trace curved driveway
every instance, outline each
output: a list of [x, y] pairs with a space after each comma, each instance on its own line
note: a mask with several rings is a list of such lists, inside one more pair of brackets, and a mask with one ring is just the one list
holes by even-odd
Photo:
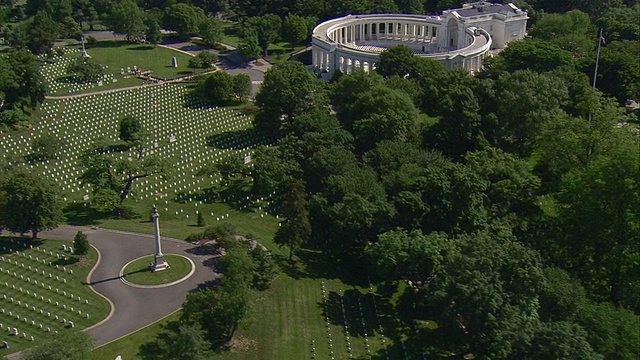
[[180, 308], [188, 292], [195, 290], [202, 284], [215, 278], [215, 273], [202, 262], [211, 256], [195, 255], [185, 250], [195, 247], [183, 241], [162, 238], [162, 253], [184, 255], [191, 259], [196, 267], [195, 273], [188, 279], [178, 284], [164, 288], [150, 289], [135, 288], [125, 285], [119, 278], [119, 271], [129, 260], [155, 253], [155, 243], [152, 236], [143, 234], [132, 234], [102, 229], [97, 229], [63, 226], [57, 229], [40, 233], [41, 238], [72, 240], [78, 230], [85, 232], [90, 243], [101, 252], [101, 261], [90, 275], [89, 282], [95, 290], [109, 299], [113, 304], [112, 315], [106, 320], [86, 330], [93, 336], [96, 348], [129, 334], [170, 314]]

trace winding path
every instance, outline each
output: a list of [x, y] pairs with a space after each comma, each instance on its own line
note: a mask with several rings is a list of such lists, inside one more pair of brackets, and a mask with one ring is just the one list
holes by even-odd
[[179, 309], [184, 301], [187, 293], [195, 290], [204, 283], [215, 278], [216, 274], [202, 263], [210, 256], [197, 255], [187, 251], [195, 246], [183, 241], [165, 238], [162, 239], [163, 253], [184, 255], [192, 260], [196, 267], [195, 273], [183, 282], [169, 287], [146, 289], [127, 286], [119, 278], [120, 269], [130, 260], [155, 252], [154, 236], [143, 234], [135, 234], [103, 229], [68, 226], [62, 226], [54, 230], [41, 232], [39, 237], [55, 239], [72, 240], [78, 230], [85, 232], [89, 241], [100, 253], [99, 263], [88, 276], [88, 282], [97, 292], [107, 298], [112, 304], [111, 314], [103, 321], [86, 330], [94, 339], [94, 345], [98, 347], [123, 337], [164, 317]]

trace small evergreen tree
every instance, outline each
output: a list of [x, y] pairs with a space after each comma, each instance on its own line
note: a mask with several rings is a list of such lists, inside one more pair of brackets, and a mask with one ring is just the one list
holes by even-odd
[[81, 231], [78, 231], [74, 238], [74, 250], [75, 254], [80, 255], [86, 255], [88, 252], [90, 246], [87, 238], [86, 234]]
[[202, 212], [198, 212], [197, 217], [197, 226], [202, 227], [206, 225], [206, 224], [203, 214], [202, 216]]

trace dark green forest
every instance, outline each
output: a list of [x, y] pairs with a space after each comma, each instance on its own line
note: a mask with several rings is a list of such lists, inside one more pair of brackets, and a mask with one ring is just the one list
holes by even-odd
[[[384, 51], [374, 73], [335, 74], [330, 84], [322, 83], [299, 62], [289, 61], [269, 69], [256, 100], [255, 127], [273, 139], [275, 146], [259, 148], [249, 174], [240, 161], [226, 164], [228, 174], [250, 179], [254, 195], [275, 196], [275, 207], [286, 220], [276, 233], [276, 242], [290, 247], [291, 261], [302, 246], [320, 250], [339, 267], [368, 270], [371, 277], [382, 282], [404, 281], [409, 285], [397, 303], [403, 320], [419, 330], [412, 340], [448, 355], [473, 354], [475, 359], [637, 359], [640, 354], [640, 126], [637, 102], [640, 98], [640, 4], [631, 0], [535, 0], [513, 2], [529, 12], [529, 37], [515, 42], [487, 62], [479, 74], [448, 70], [435, 61], [414, 56], [408, 47], [397, 46]], [[391, 12], [433, 13], [462, 4], [454, 0], [374, 0], [298, 1], [232, 0], [194, 1], [28, 0], [24, 7], [11, 0], [0, 0], [0, 16], [5, 42], [10, 46], [0, 64], [0, 122], [9, 126], [19, 122], [27, 108], [35, 108], [47, 92], [37, 74], [38, 61], [32, 54], [47, 53], [56, 37], [79, 36], [78, 29], [102, 26], [130, 37], [152, 39], [161, 26], [185, 36], [207, 33], [212, 44], [221, 40], [222, 22], [229, 19], [243, 24], [243, 49], [248, 58], [258, 57], [270, 44], [282, 39], [301, 44], [307, 43], [314, 23], [348, 13]], [[439, 324], [435, 330], [423, 326], [428, 320]], [[598, 73], [595, 79], [596, 53], [600, 44]]]

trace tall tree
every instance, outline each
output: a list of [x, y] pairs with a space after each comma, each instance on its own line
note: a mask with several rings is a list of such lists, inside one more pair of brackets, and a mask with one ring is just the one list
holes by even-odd
[[204, 331], [199, 323], [195, 322], [184, 322], [180, 323], [174, 322], [168, 325], [166, 331], [158, 335], [154, 341], [140, 345], [139, 354], [143, 360], [205, 360], [210, 359], [214, 354], [212, 350], [212, 344], [206, 339]]
[[25, 360], [83, 360], [90, 357], [90, 352], [93, 347], [93, 341], [90, 334], [75, 329], [64, 330], [64, 333], [59, 333], [54, 335], [45, 343], [29, 349], [22, 353], [21, 358]]
[[258, 35], [256, 30], [250, 28], [244, 30], [242, 37], [240, 40], [239, 49], [241, 54], [244, 59], [248, 60], [252, 60], [261, 57], [261, 50], [259, 44]]
[[390, 77], [394, 75], [402, 77], [409, 75], [414, 71], [417, 62], [417, 58], [413, 53], [412, 49], [405, 45], [397, 45], [389, 48], [382, 52], [378, 61], [376, 64], [376, 72], [385, 77]]
[[203, 41], [211, 45], [221, 41], [224, 34], [222, 21], [216, 17], [210, 16], [206, 16], [202, 21], [199, 26], [199, 30], [198, 32]]
[[447, 236], [441, 233], [432, 233], [426, 236], [419, 230], [408, 233], [403, 230], [397, 229], [379, 235], [377, 242], [367, 245], [365, 253], [375, 272], [379, 278], [389, 280], [400, 278], [409, 281], [411, 285], [427, 290], [441, 271], [455, 250], [453, 243]]
[[90, 249], [90, 245], [87, 238], [86, 234], [81, 231], [78, 231], [75, 236], [74, 239], [73, 243], [74, 249], [74, 253], [78, 255], [86, 255]]
[[[91, 145], [89, 149], [83, 153], [81, 160], [84, 170], [80, 176], [80, 180], [84, 183], [92, 185], [93, 195], [93, 203], [100, 209], [104, 211], [114, 211], [117, 216], [125, 215], [124, 202], [131, 193], [135, 181], [154, 175], [165, 177], [170, 176], [172, 167], [167, 160], [163, 159], [156, 155], [147, 154], [143, 143], [133, 138], [132, 143], [116, 144], [102, 139]], [[115, 151], [123, 151], [124, 158], [120, 159], [116, 158], [111, 153]], [[132, 139], [129, 135], [121, 140]]]
[[574, 60], [571, 52], [564, 50], [557, 45], [544, 40], [532, 38], [528, 38], [520, 40], [513, 41], [491, 61], [487, 62], [486, 70], [488, 74], [494, 77], [501, 72], [512, 72], [527, 69], [538, 72], [549, 71], [562, 66], [574, 66]]
[[119, 123], [118, 132], [119, 138], [126, 143], [131, 144], [138, 143], [143, 140], [144, 132], [142, 125], [139, 119], [131, 115], [127, 115], [122, 118]]
[[270, 13], [259, 17], [254, 17], [247, 20], [248, 26], [254, 29], [258, 37], [258, 43], [264, 54], [266, 57], [268, 54], [268, 47], [279, 39], [282, 22], [281, 18], [278, 15]]
[[302, 17], [297, 15], [289, 14], [284, 18], [282, 27], [283, 31], [282, 38], [289, 42], [292, 48], [308, 39], [309, 35], [311, 31], [308, 27], [306, 19]]
[[252, 94], [253, 89], [252, 88], [252, 82], [250, 76], [246, 74], [242, 73], [237, 73], [239, 74], [234, 75], [232, 79], [232, 88], [231, 90], [232, 94], [238, 98], [241, 103], [248, 97]]
[[37, 175], [24, 169], [14, 168], [2, 182], [1, 190], [3, 199], [2, 210], [6, 228], [13, 232], [24, 233], [31, 230], [34, 240], [40, 231], [54, 229], [65, 220], [63, 213], [63, 207], [61, 191], [58, 185], [51, 179]]
[[[624, 104], [629, 100], [636, 100], [640, 99], [640, 65], [637, 60], [637, 54], [640, 53], [640, 43], [636, 40], [631, 40], [615, 41], [602, 48], [596, 85], [598, 89], [608, 95], [616, 98], [620, 104]], [[594, 73], [593, 71], [595, 64], [591, 64], [587, 70], [590, 75]]]
[[54, 135], [45, 133], [36, 139], [33, 140], [31, 147], [31, 153], [26, 158], [32, 161], [43, 161], [52, 159], [56, 159], [58, 153], [64, 146], [63, 141]]
[[304, 185], [301, 181], [292, 179], [285, 186], [288, 190], [282, 203], [281, 212], [285, 220], [281, 221], [278, 229], [274, 237], [274, 242], [280, 245], [289, 247], [289, 261], [293, 263], [293, 256], [295, 251], [302, 245], [308, 241], [311, 231], [311, 226], [309, 220], [308, 203], [305, 190]]
[[161, 29], [158, 20], [148, 15], [145, 21], [146, 30], [145, 31], [145, 40], [150, 43], [155, 45], [161, 41], [162, 37]]
[[587, 340], [587, 334], [585, 330], [577, 324], [568, 322], [555, 322], [547, 323], [541, 322], [534, 327], [529, 339], [514, 344], [514, 348], [507, 358], [515, 360], [571, 359], [599, 360], [604, 358], [594, 350]]
[[50, 52], [54, 42], [58, 34], [58, 24], [51, 18], [50, 14], [45, 11], [39, 11], [37, 15], [34, 17], [28, 32], [29, 36], [29, 49], [35, 54], [44, 54]]
[[267, 71], [259, 92], [256, 96], [256, 104], [260, 107], [260, 111], [256, 116], [256, 126], [265, 132], [270, 133], [277, 132], [289, 125], [296, 116], [312, 110], [326, 106], [326, 97], [324, 93], [322, 83], [309, 72], [303, 64], [295, 61], [289, 61], [272, 67]]
[[190, 5], [185, 3], [177, 3], [166, 8], [163, 20], [164, 28], [176, 31], [181, 38], [188, 38], [189, 35], [198, 33], [199, 32], [201, 24], [207, 19], [202, 9]]
[[555, 236], [565, 249], [564, 258], [567, 267], [574, 270], [587, 290], [598, 299], [611, 301], [616, 304], [637, 308], [639, 301], [638, 293], [634, 290], [640, 283], [638, 276], [640, 269], [637, 259], [640, 254], [638, 249], [640, 221], [640, 142], [630, 129], [624, 128], [617, 129], [606, 145], [611, 149], [606, 154], [595, 157], [584, 167], [575, 169], [563, 177], [560, 193], [556, 196], [559, 202], [559, 211], [557, 219], [558, 231]]
[[209, 339], [217, 343], [231, 340], [238, 326], [246, 320], [251, 308], [252, 289], [250, 288], [254, 278], [255, 263], [243, 242], [230, 248], [221, 260], [221, 269], [223, 276], [220, 282], [213, 290], [208, 289], [187, 295], [186, 301], [183, 305], [184, 312], [182, 317], [183, 321], [192, 321], [199, 322], [208, 333]]
[[72, 74], [76, 76], [82, 81], [87, 82], [96, 81], [102, 78], [104, 71], [103, 67], [99, 64], [95, 62], [90, 58], [86, 57], [80, 57], [68, 65], [67, 69], [67, 73]]
[[571, 52], [575, 57], [579, 58], [591, 55], [597, 42], [595, 38], [596, 34], [596, 29], [590, 22], [589, 15], [579, 10], [573, 10], [563, 14], [543, 13], [530, 30], [529, 35], [541, 39], [552, 42], [561, 48]]
[[353, 134], [356, 144], [356, 151], [363, 152], [369, 150], [374, 147], [377, 142], [384, 140], [410, 141], [415, 140], [416, 128], [418, 117], [418, 112], [410, 98], [403, 92], [391, 89], [385, 86], [380, 86], [360, 94], [355, 102], [344, 107], [339, 114], [347, 129]]
[[10, 49], [4, 56], [0, 64], [0, 92], [4, 93], [4, 108], [20, 107], [23, 111], [26, 106], [33, 108], [43, 101], [47, 88], [46, 82], [40, 72], [40, 62], [37, 57], [32, 54], [28, 51], [23, 49], [15, 50]]
[[487, 197], [487, 208], [492, 218], [502, 219], [513, 227], [522, 230], [526, 229], [528, 217], [537, 212], [537, 191], [540, 186], [540, 179], [533, 175], [527, 163], [519, 158], [495, 148], [490, 148], [472, 153], [468, 153], [465, 157], [468, 166], [484, 180], [489, 184], [486, 191]]
[[522, 155], [530, 154], [533, 148], [533, 141], [539, 134], [544, 125], [554, 117], [563, 114], [561, 107], [568, 99], [568, 89], [564, 81], [548, 73], [539, 73], [529, 70], [522, 70], [509, 74], [503, 74], [495, 81], [492, 107], [494, 111], [493, 115], [485, 118], [485, 135], [491, 144], [509, 152], [518, 152]]
[[107, 19], [107, 24], [114, 33], [124, 34], [129, 41], [136, 41], [142, 37], [145, 33], [146, 27], [144, 22], [145, 18], [144, 12], [138, 7], [137, 3], [131, 0], [125, 0], [121, 2], [113, 4], [111, 11]]
[[437, 275], [438, 279], [434, 290], [427, 293], [428, 308], [433, 309], [430, 315], [435, 316], [444, 339], [452, 341], [461, 336], [466, 339], [467, 345], [458, 350], [464, 353], [471, 352], [475, 358], [490, 359], [505, 359], [511, 352], [513, 346], [528, 336], [529, 330], [538, 323], [537, 311], [538, 303], [537, 295], [544, 283], [540, 259], [538, 254], [511, 239], [505, 239], [483, 233], [462, 236], [456, 244], [459, 248]]
[[194, 88], [194, 93], [206, 103], [216, 106], [222, 106], [226, 105], [231, 101], [232, 81], [232, 76], [226, 72], [222, 71], [217, 71], [207, 76], [203, 81], [199, 82], [196, 88]]

